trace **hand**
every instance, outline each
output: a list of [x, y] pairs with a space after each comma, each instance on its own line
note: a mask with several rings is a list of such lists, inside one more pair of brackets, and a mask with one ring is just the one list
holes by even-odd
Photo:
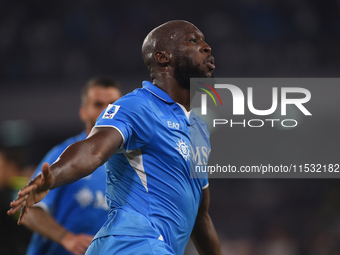
[[74, 234], [70, 232], [67, 232], [63, 238], [61, 239], [60, 244], [68, 251], [75, 255], [84, 254], [85, 254], [86, 251], [92, 240], [94, 236], [83, 234]]
[[42, 174], [39, 175], [31, 181], [20, 191], [19, 191], [17, 199], [10, 203], [11, 209], [6, 213], [9, 215], [13, 215], [22, 208], [23, 208], [20, 215], [18, 222], [19, 225], [23, 223], [26, 215], [28, 212], [30, 207], [42, 200], [46, 196], [54, 182], [54, 178], [52, 174], [48, 163], [44, 163], [42, 167]]

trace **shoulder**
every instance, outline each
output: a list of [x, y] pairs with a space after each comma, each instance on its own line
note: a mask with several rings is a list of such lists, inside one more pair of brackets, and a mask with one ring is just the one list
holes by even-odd
[[151, 100], [150, 94], [151, 94], [148, 90], [141, 88], [137, 89], [136, 89], [132, 92], [131, 92], [117, 100], [114, 104], [115, 105], [120, 105], [127, 106], [130, 108], [134, 108], [150, 104], [150, 98]]
[[150, 91], [140, 88], [142, 89], [137, 89], [130, 93], [124, 96], [117, 100], [114, 104], [110, 104], [106, 109], [101, 115], [100, 117], [106, 119], [104, 118], [112, 119], [117, 113], [117, 117], [123, 113], [124, 113], [128, 116], [139, 117], [151, 114], [150, 108], [151, 109], [153, 105], [152, 99], [153, 100], [152, 96], [150, 96]]

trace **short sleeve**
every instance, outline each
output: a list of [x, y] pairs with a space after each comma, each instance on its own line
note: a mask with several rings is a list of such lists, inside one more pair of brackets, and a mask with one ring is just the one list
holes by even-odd
[[125, 150], [134, 150], [142, 147], [148, 144], [153, 134], [153, 119], [151, 116], [152, 112], [151, 112], [146, 99], [141, 96], [132, 95], [134, 96], [126, 96], [116, 101], [115, 104], [110, 104], [101, 114], [98, 118], [95, 127], [106, 126], [110, 126], [116, 128], [120, 132], [123, 137]]
[[209, 187], [209, 182], [208, 177], [204, 178], [202, 180], [202, 189], [205, 189]]

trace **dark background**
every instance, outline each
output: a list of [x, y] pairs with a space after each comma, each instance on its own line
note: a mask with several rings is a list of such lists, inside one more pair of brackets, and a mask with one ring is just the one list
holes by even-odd
[[[204, 33], [216, 61], [215, 77], [338, 77], [340, 62], [340, 2], [335, 0], [287, 1], [252, 0], [232, 1], [120, 1], [24, 1], [2, 0], [0, 11], [0, 118], [2, 143], [12, 144], [17, 143], [26, 144], [30, 149], [31, 164], [37, 164], [49, 148], [65, 139], [80, 132], [83, 126], [78, 117], [78, 110], [80, 103], [80, 89], [92, 76], [105, 75], [117, 79], [122, 85], [124, 94], [142, 85], [141, 81], [150, 77], [141, 57], [141, 46], [144, 38], [151, 29], [169, 20], [182, 19], [192, 22]], [[340, 210], [339, 206], [340, 192], [339, 179], [212, 179], [210, 183], [211, 195], [211, 214], [220, 237], [225, 254], [339, 254]], [[338, 115], [331, 115], [326, 124], [320, 119], [313, 132], [314, 137], [326, 127], [339, 128]], [[238, 138], [244, 135], [243, 130], [233, 132], [228, 145], [228, 157], [238, 157], [239, 152], [232, 149]], [[285, 157], [288, 148], [277, 146], [276, 154]], [[297, 136], [289, 139], [299, 155]], [[309, 146], [327, 146], [327, 141], [317, 140]], [[340, 136], [333, 136], [328, 138], [336, 145]], [[195, 254], [189, 246], [187, 254]], [[262, 136], [264, 141], [273, 137]], [[334, 151], [340, 148], [333, 146]], [[323, 93], [320, 85], [319, 93]]]

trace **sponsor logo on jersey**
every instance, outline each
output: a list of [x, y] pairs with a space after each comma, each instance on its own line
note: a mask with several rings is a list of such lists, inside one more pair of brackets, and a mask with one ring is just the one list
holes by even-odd
[[105, 119], [112, 119], [118, 111], [120, 107], [119, 105], [115, 105], [109, 104], [102, 118]]
[[179, 127], [179, 123], [174, 122], [170, 121], [169, 121], [167, 121], [167, 124], [169, 128], [175, 129], [179, 130], [180, 125]]
[[93, 202], [94, 198], [94, 197], [91, 191], [87, 188], [84, 188], [80, 190], [75, 195], [76, 202], [77, 201], [81, 207], [86, 207], [90, 205]]
[[93, 208], [99, 209], [108, 210], [109, 208], [107, 204], [106, 198], [102, 191], [98, 190], [96, 190], [95, 195], [89, 188], [85, 187], [84, 187], [75, 194], [74, 197], [80, 206], [84, 208], [90, 206], [95, 207]]
[[207, 165], [208, 163], [208, 161], [211, 150], [209, 147], [205, 146], [198, 146], [194, 147], [190, 146], [191, 148], [191, 152], [193, 163], [196, 165]]

